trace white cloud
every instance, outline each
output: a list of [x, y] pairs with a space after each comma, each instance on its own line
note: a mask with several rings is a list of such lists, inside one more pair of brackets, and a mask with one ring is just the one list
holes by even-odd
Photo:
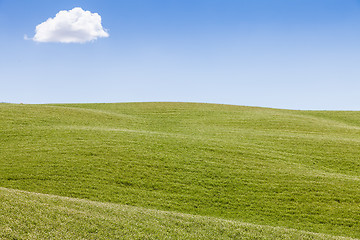
[[66, 10], [58, 12], [54, 18], [50, 18], [44, 22], [36, 26], [36, 34], [32, 39], [37, 42], [50, 42], [73, 43], [82, 43], [94, 40], [100, 37], [108, 37], [109, 35], [103, 28], [101, 24], [101, 16], [97, 13], [92, 13], [89, 11], [84, 11], [81, 7], [76, 7], [71, 10], [67, 11]]

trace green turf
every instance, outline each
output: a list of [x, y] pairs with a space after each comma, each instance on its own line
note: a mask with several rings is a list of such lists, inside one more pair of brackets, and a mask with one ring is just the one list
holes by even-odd
[[301, 239], [306, 240], [316, 239], [327, 240], [350, 240], [351, 238], [338, 237], [284, 228], [258, 225], [207, 217], [135, 207], [117, 204], [95, 202], [51, 195], [47, 195], [0, 188], [0, 239], [109, 239], [211, 239], [215, 240], [222, 239], [240, 239], [247, 240], [262, 239], [285, 240]]
[[20, 105], [0, 103], [0, 186], [8, 188], [135, 206], [144, 208], [178, 212], [277, 227], [293, 228], [306, 231], [360, 238], [360, 112], [306, 111], [299, 111], [207, 104], [183, 103], [122, 103], [114, 104]]

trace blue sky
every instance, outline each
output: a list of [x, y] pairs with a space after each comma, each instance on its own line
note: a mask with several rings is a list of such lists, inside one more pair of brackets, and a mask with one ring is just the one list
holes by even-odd
[[[44, 0], [0, 0], [0, 102], [31, 103], [111, 102], [160, 101], [205, 102], [296, 109], [327, 109], [360, 110], [360, 1], [350, 0], [153, 0], [52, 1]], [[23, 39], [25, 34], [34, 37], [36, 26], [62, 10], [70, 10], [77, 6], [102, 16], [102, 25], [111, 36], [86, 43], [41, 43]]]

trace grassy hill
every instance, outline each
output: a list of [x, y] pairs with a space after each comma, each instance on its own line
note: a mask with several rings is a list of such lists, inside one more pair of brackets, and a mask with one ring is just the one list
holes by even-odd
[[336, 237], [329, 235], [263, 225], [257, 225], [230, 220], [157, 210], [110, 203], [103, 203], [80, 199], [71, 198], [0, 188], [0, 239], [120, 239], [240, 239], [246, 239], [250, 240], [257, 239], [290, 240], [294, 239], [351, 240], [351, 238], [341, 237]]
[[[124, 236], [129, 232], [136, 232], [136, 237], [141, 238], [145, 235], [156, 238], [167, 236], [198, 238], [207, 233], [220, 238], [234, 238], [254, 236], [260, 239], [276, 239], [288, 232], [288, 238], [330, 239], [329, 235], [360, 238], [360, 112], [340, 111], [300, 111], [208, 104], [184, 103], [122, 103], [115, 104], [18, 105], [12, 104], [0, 104], [0, 184], [0, 208], [18, 209], [13, 213], [0, 215], [7, 227], [0, 229], [0, 237], [12, 236], [27, 238], [41, 234], [59, 236], [78, 231], [78, 238], [99, 235], [106, 227], [109, 237]], [[57, 223], [58, 231], [53, 232], [40, 227], [34, 230], [33, 226], [47, 223]], [[87, 200], [77, 200], [46, 195], [33, 194], [28, 192], [41, 193]], [[24, 217], [14, 221], [14, 214]], [[74, 216], [65, 212], [74, 211]], [[27, 192], [8, 190], [19, 189]]]

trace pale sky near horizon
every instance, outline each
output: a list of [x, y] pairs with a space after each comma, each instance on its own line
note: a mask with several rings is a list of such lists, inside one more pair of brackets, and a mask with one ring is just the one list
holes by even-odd
[[[360, 0], [157, 0], [101, 0], [96, 1], [0, 0], [0, 102], [25, 103], [131, 102], [136, 101], [169, 101], [217, 103], [295, 109], [354, 110], [360, 110]], [[50, 23], [43, 24], [35, 37], [35, 28], [62, 10], [70, 11], [77, 6], [88, 12], [77, 11], [83, 16], [79, 32], [72, 31], [80, 25], [73, 26], [66, 14], [63, 21], [59, 18]], [[50, 41], [82, 41], [82, 43], [64, 43]], [[62, 27], [54, 32], [55, 23]], [[98, 17], [89, 13], [101, 15], [101, 27]], [[69, 34], [76, 34], [73, 39]]]

